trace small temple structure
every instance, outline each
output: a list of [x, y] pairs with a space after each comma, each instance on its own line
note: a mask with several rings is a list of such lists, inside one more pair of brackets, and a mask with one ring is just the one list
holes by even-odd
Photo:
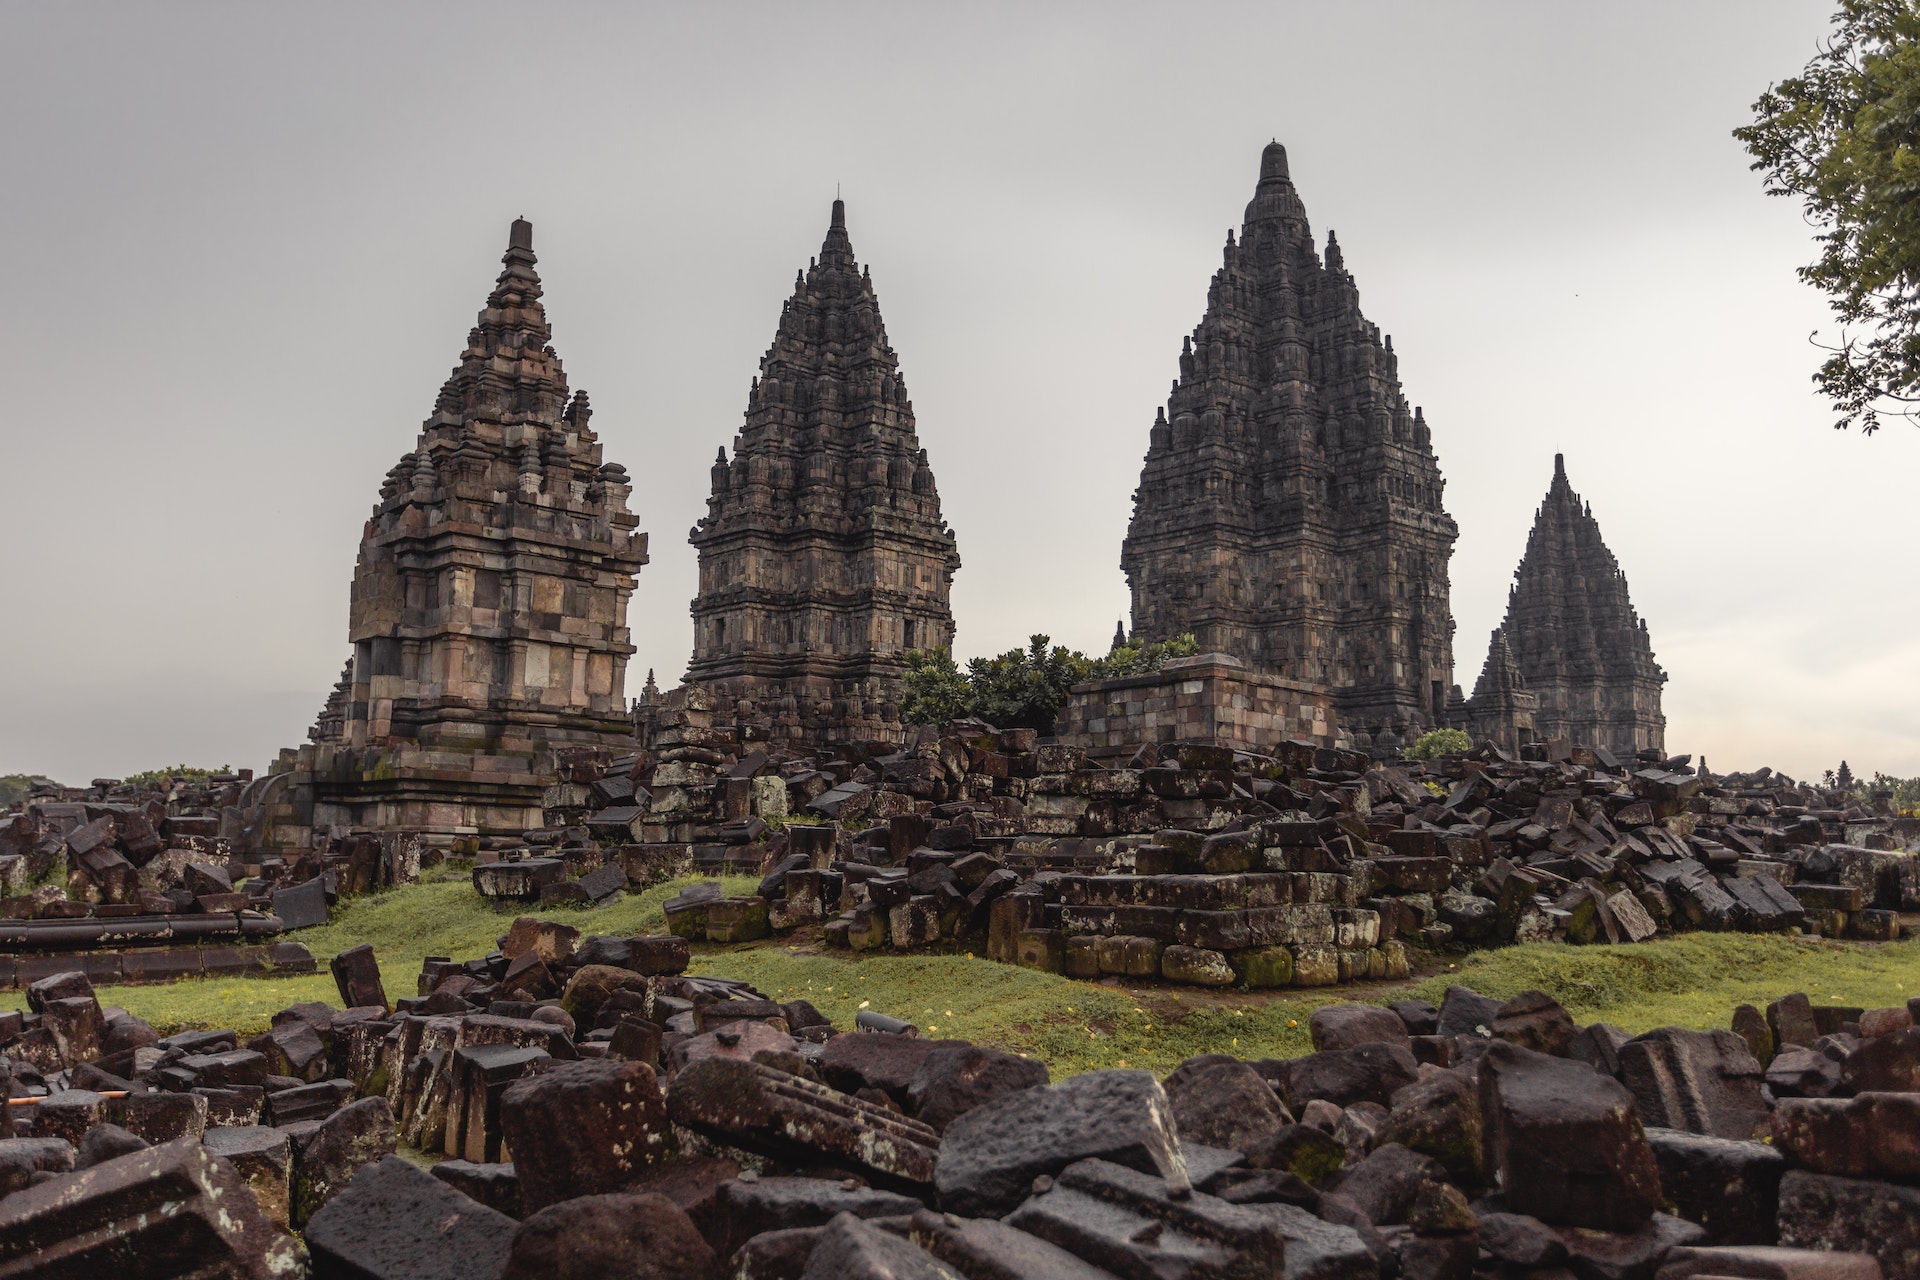
[[[1568, 740], [1625, 756], [1644, 751], [1664, 752], [1665, 719], [1661, 709], [1662, 687], [1668, 677], [1655, 662], [1647, 627], [1632, 606], [1624, 573], [1605, 543], [1591, 509], [1570, 486], [1562, 455], [1556, 454], [1552, 482], [1538, 512], [1512, 586], [1506, 616], [1493, 638], [1494, 651], [1507, 650], [1526, 691], [1534, 698], [1533, 731], [1538, 738]], [[1483, 719], [1482, 695], [1505, 696], [1484, 677], [1468, 707], [1476, 725]], [[1490, 651], [1488, 672], [1497, 665]]]
[[364, 530], [351, 589], [348, 632], [353, 655], [303, 747], [285, 750], [259, 789], [258, 842], [266, 848], [302, 848], [329, 827], [412, 832], [443, 843], [462, 835], [518, 834], [542, 823], [542, 795], [554, 779], [556, 750], [621, 747], [632, 742], [623, 684], [631, 646], [625, 617], [636, 574], [648, 560], [646, 537], [627, 505], [631, 487], [624, 467], [604, 461], [586, 392], [570, 390], [546, 320], [529, 222], [515, 220], [496, 284], [413, 447], [388, 473]]
[[[868, 271], [856, 261], [845, 224], [844, 203], [836, 198], [822, 250], [796, 281], [749, 394], [743, 427], [712, 465], [708, 513], [690, 534], [699, 562], [699, 591], [693, 602], [694, 650], [686, 681], [703, 692], [718, 720], [757, 725], [771, 741], [814, 748], [903, 738], [899, 707], [908, 651], [950, 647], [955, 629], [948, 594], [960, 562], [955, 537], [943, 519], [937, 487]], [[674, 692], [636, 712], [644, 742], [650, 717], [675, 706]]]

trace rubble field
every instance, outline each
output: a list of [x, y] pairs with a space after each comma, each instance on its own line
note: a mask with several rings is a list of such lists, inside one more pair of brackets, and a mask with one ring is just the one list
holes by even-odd
[[[366, 943], [331, 956], [332, 1000], [290, 1003], [257, 1035], [213, 1027], [169, 1034], [108, 1003], [77, 970], [31, 983], [27, 1010], [0, 1015], [0, 1065], [13, 1132], [0, 1140], [0, 1267], [13, 1276], [177, 1276], [720, 1280], [1104, 1278], [1684, 1280], [1688, 1276], [1920, 1278], [1920, 1005], [1846, 1006], [1798, 992], [1729, 1008], [1713, 1029], [1583, 1024], [1545, 990], [1490, 996], [1443, 977], [1386, 1005], [1329, 1002], [1306, 1012], [1298, 1053], [1204, 1052], [1157, 1071], [1128, 1066], [1073, 1073], [859, 1002], [850, 1020], [719, 971], [781, 947], [708, 954], [708, 972], [692, 972], [693, 944], [671, 933], [585, 935], [572, 914], [509, 918], [482, 953], [426, 956], [402, 995]], [[1011, 978], [1104, 995], [1117, 990], [977, 961]], [[882, 962], [809, 957], [845, 976]]]

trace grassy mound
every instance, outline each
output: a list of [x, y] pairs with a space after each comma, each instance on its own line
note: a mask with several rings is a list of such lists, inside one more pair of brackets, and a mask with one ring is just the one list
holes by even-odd
[[[808, 999], [839, 1026], [850, 1027], [859, 1009], [870, 1008], [914, 1021], [928, 1037], [962, 1037], [1046, 1060], [1056, 1079], [1091, 1069], [1129, 1065], [1165, 1072], [1190, 1055], [1218, 1050], [1249, 1058], [1309, 1052], [1307, 1020], [1315, 1006], [1349, 1000], [1381, 1003], [1414, 996], [1438, 1002], [1454, 982], [1500, 998], [1539, 988], [1562, 1002], [1581, 1022], [1605, 1020], [1633, 1033], [1668, 1024], [1700, 1028], [1725, 1026], [1736, 1003], [1760, 1003], [1799, 989], [1817, 1001], [1874, 1007], [1901, 1003], [1920, 990], [1920, 940], [1881, 945], [1737, 934], [1689, 934], [1643, 945], [1598, 947], [1534, 944], [1466, 955], [1413, 982], [1278, 993], [1108, 986], [1002, 965], [971, 954], [818, 954], [796, 939], [695, 947], [694, 973], [747, 980], [776, 1000]], [[411, 994], [424, 956], [480, 957], [521, 910], [497, 910], [475, 895], [464, 871], [441, 867], [420, 884], [348, 901], [328, 925], [291, 935], [312, 951], [324, 972], [306, 978], [208, 979], [169, 985], [102, 988], [100, 995], [165, 1029], [231, 1027], [250, 1035], [266, 1027], [273, 1012], [298, 1001], [339, 999], [324, 964], [334, 953], [365, 942], [374, 946], [390, 999]], [[685, 883], [674, 881], [601, 908], [551, 908], [540, 914], [573, 923], [588, 935], [656, 932], [665, 928], [661, 905]], [[756, 880], [736, 877], [723, 881], [728, 893], [752, 893]], [[25, 998], [13, 992], [4, 1004], [20, 1008]]]

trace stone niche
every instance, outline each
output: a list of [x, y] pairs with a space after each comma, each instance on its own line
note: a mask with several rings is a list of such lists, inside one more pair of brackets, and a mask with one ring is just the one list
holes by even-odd
[[1333, 697], [1327, 689], [1251, 668], [1230, 654], [1210, 653], [1170, 662], [1152, 673], [1087, 682], [1074, 687], [1055, 727], [1060, 741], [1083, 747], [1096, 756], [1125, 756], [1144, 743], [1204, 740], [1265, 754], [1284, 741], [1306, 739], [1327, 747], [1350, 745], [1337, 724]]

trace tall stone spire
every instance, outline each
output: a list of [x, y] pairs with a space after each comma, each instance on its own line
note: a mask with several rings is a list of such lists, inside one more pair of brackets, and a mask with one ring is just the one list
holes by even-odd
[[[530, 223], [513, 222], [500, 274], [411, 451], [388, 473], [364, 532], [351, 590], [349, 671], [292, 768], [295, 789], [311, 788], [313, 824], [367, 825], [432, 832], [518, 832], [541, 821], [541, 799], [558, 748], [612, 748], [632, 740], [623, 687], [630, 645], [625, 610], [648, 545], [627, 505], [630, 486], [624, 467], [604, 462], [586, 392], [570, 392], [543, 307]], [[352, 752], [350, 768], [320, 758]]]
[[949, 646], [954, 633], [948, 590], [960, 562], [954, 537], [942, 518], [938, 492], [869, 276], [854, 258], [842, 201], [836, 199], [821, 253], [797, 280], [749, 395], [743, 428], [713, 466], [708, 512], [690, 535], [701, 565], [699, 593], [692, 604], [696, 645], [687, 678], [735, 702], [738, 714], [768, 717], [777, 737], [821, 745], [899, 735], [898, 703], [907, 651]]
[[1172, 395], [1153, 425], [1121, 563], [1131, 585], [1133, 635], [1153, 641], [1192, 631], [1204, 650], [1229, 652], [1251, 665], [1331, 689], [1342, 722], [1359, 732], [1390, 728], [1397, 737], [1442, 723], [1453, 674], [1447, 567], [1457, 528], [1442, 506], [1443, 485], [1423, 414], [1402, 396], [1393, 346], [1360, 311], [1357, 287], [1331, 235], [1323, 261], [1290, 173], [1285, 149], [1275, 141], [1262, 154], [1259, 179], [1237, 239], [1229, 234], [1201, 322], [1184, 342]]
[[1550, 489], [1539, 509], [1511, 590], [1506, 618], [1495, 635], [1495, 644], [1507, 647], [1539, 705], [1533, 720], [1538, 737], [1561, 738], [1627, 755], [1645, 749], [1664, 750], [1664, 717], [1661, 710], [1661, 687], [1667, 678], [1655, 660], [1646, 627], [1633, 608], [1623, 572], [1604, 542], [1590, 508], [1570, 486], [1562, 455], [1557, 454]]

